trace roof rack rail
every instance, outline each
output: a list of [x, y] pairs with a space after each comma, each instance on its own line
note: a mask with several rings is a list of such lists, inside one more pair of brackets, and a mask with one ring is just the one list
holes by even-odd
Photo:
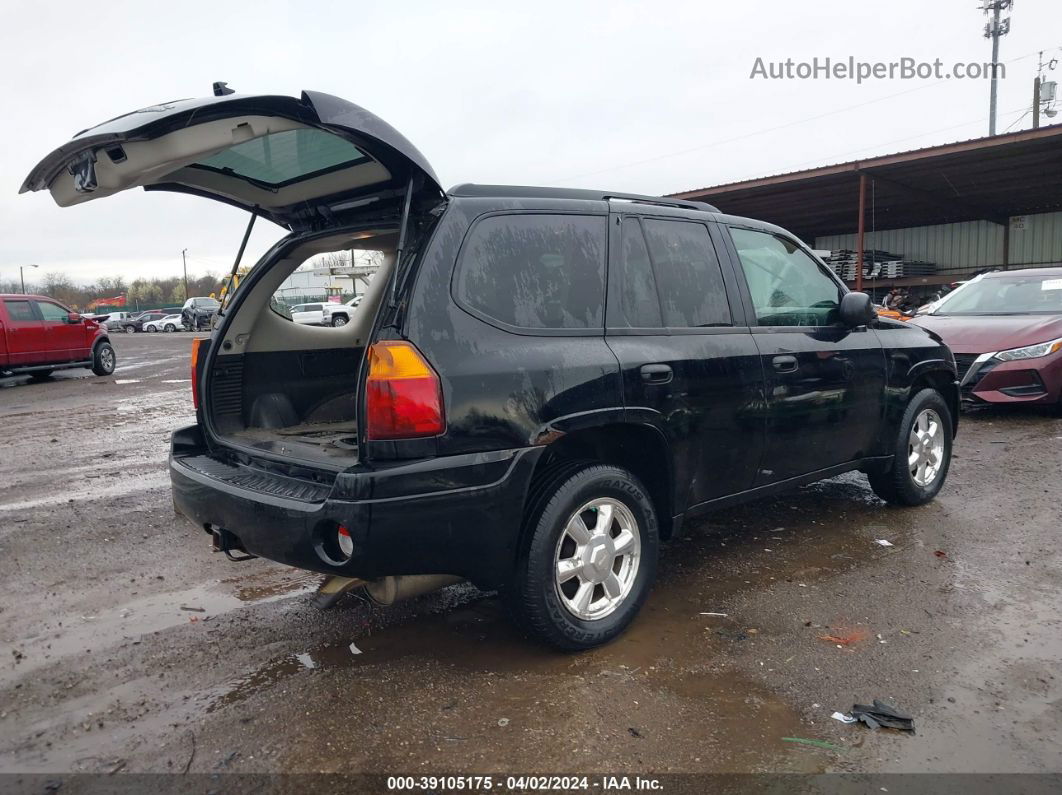
[[576, 199], [598, 201], [622, 201], [718, 213], [718, 208], [705, 202], [636, 194], [596, 191], [592, 190], [529, 186], [486, 185], [467, 183], [455, 186], [448, 191], [450, 195], [462, 197], [542, 198]]
[[633, 203], [640, 203], [671, 207], [694, 209], [710, 212], [719, 212], [718, 208], [705, 202], [675, 199], [636, 194], [610, 193], [603, 196], [605, 200], [610, 201], [614, 200], [627, 201]]

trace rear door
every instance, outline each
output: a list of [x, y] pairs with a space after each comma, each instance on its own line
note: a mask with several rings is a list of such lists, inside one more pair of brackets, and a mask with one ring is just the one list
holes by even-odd
[[33, 301], [27, 298], [6, 298], [4, 302], [7, 318], [6, 334], [10, 366], [23, 366], [50, 362], [47, 343], [47, 337], [43, 322], [36, 310]]
[[780, 233], [730, 224], [729, 241], [743, 276], [744, 297], [765, 373], [768, 417], [766, 449], [756, 485], [781, 481], [881, 453], [875, 446], [884, 410], [886, 361], [879, 339], [866, 327], [851, 329], [839, 323], [838, 310], [844, 286], [795, 240]]
[[653, 216], [637, 205], [614, 205], [610, 223], [610, 258], [606, 339], [620, 362], [626, 410], [630, 420], [655, 426], [666, 436], [673, 453], [676, 511], [751, 488], [763, 446], [762, 379], [760, 357], [745, 319], [736, 276], [727, 257], [719, 255], [720, 238], [713, 222], [682, 216]]
[[84, 322], [70, 323], [68, 317], [70, 313], [68, 309], [52, 301], [37, 299], [33, 302], [43, 324], [46, 344], [53, 356], [53, 362], [88, 360], [90, 352], [87, 343], [86, 328]]

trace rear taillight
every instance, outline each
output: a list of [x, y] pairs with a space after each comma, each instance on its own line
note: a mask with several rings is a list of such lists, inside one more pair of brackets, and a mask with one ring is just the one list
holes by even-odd
[[369, 370], [366, 383], [366, 438], [370, 440], [386, 440], [436, 436], [445, 430], [440, 380], [437, 375], [412, 343], [402, 341], [377, 342], [369, 347], [368, 362]]
[[204, 338], [194, 338], [192, 341], [191, 356], [191, 384], [194, 408], [197, 412], [199, 408], [198, 380], [199, 360], [200, 346]]

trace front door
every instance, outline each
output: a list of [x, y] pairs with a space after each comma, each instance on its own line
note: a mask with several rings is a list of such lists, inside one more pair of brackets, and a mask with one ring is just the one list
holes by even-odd
[[719, 256], [710, 221], [688, 217], [653, 217], [643, 207], [619, 205], [610, 218], [611, 228], [607, 341], [621, 364], [627, 420], [657, 427], [668, 441], [673, 457], [676, 514], [696, 504], [751, 488], [763, 444], [762, 375], [758, 351], [745, 319], [736, 277], [725, 255]]
[[86, 344], [87, 336], [84, 322], [70, 323], [69, 318], [69, 310], [51, 301], [35, 300], [36, 307], [41, 317], [45, 331], [46, 344], [51, 356], [51, 361], [59, 362], [87, 360], [91, 354]]
[[47, 348], [45, 328], [30, 299], [19, 298], [4, 299], [7, 318], [7, 341], [10, 364], [14, 366], [26, 366], [47, 361]]
[[746, 300], [754, 320], [753, 334], [762, 359], [766, 382], [768, 427], [765, 453], [756, 485], [781, 481], [882, 453], [875, 446], [884, 408], [886, 362], [880, 341], [867, 327], [849, 328], [839, 324], [839, 303], [845, 287], [794, 240], [775, 232], [731, 226], [728, 231], [747, 286]]

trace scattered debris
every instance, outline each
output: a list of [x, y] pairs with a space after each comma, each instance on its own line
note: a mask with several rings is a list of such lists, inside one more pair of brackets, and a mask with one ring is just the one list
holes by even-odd
[[821, 748], [834, 751], [844, 751], [844, 748], [822, 740], [794, 737], [782, 737], [782, 741]]
[[638, 738], [642, 738], [643, 736], [641, 732], [636, 728], [629, 726], [628, 731], [633, 737]]
[[875, 698], [872, 706], [854, 704], [851, 713], [852, 717], [864, 723], [873, 730], [881, 727], [892, 728], [913, 733], [915, 730], [912, 717], [900, 711], [896, 708]]
[[939, 558], [947, 558], [947, 553], [939, 549], [934, 551], [934, 555]]
[[510, 722], [508, 718], [502, 718], [497, 721], [499, 727], [504, 727], [508, 726]]
[[728, 613], [718, 612], [701, 612], [700, 615], [703, 616], [728, 617]]
[[192, 612], [203, 613], [207, 612], [205, 608], [184, 605], [180, 605], [180, 610]]
[[363, 652], [352, 642], [349, 646], [350, 651], [354, 655], [358, 655]]
[[895, 545], [889, 541], [885, 539], [876, 539], [876, 543], [881, 546], [886, 547], [891, 547]]
[[850, 715], [836, 711], [832, 713], [831, 718], [832, 718], [846, 724], [856, 723], [858, 719]]
[[850, 629], [840, 628], [836, 634], [830, 634], [819, 636], [819, 639], [830, 642], [842, 647], [846, 647], [867, 639], [869, 632], [863, 628], [856, 628]]

